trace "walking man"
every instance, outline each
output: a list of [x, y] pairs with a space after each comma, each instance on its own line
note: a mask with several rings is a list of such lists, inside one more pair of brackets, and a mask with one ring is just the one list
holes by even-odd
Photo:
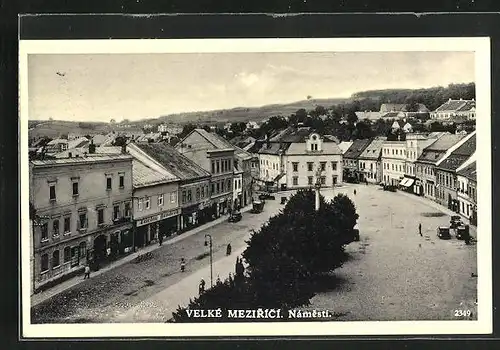
[[202, 278], [199, 285], [199, 294], [201, 295], [205, 290], [205, 282], [203, 278]]
[[420, 236], [424, 236], [422, 234], [422, 226], [420, 222], [418, 227]]
[[158, 238], [159, 240], [159, 246], [163, 245], [162, 244], [163, 238], [163, 234], [160, 233]]
[[183, 258], [181, 258], [181, 272], [184, 272], [185, 270], [185, 259]]
[[355, 188], [353, 192], [354, 194], [355, 196], [357, 192], [356, 193], [356, 189]]
[[84, 279], [89, 279], [90, 277], [90, 268], [88, 264], [85, 265], [84, 275]]

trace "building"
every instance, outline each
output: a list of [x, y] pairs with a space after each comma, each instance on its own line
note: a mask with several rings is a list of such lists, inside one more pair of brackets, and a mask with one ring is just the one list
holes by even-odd
[[457, 195], [457, 169], [470, 158], [472, 157], [476, 149], [476, 136], [474, 131], [458, 143], [457, 147], [448, 154], [436, 164], [436, 198], [437, 202], [451, 210], [459, 213], [459, 205]]
[[467, 120], [475, 120], [475, 100], [465, 100], [461, 99], [457, 100], [452, 100], [451, 98], [440, 106], [434, 111], [432, 111], [430, 115], [432, 120], [452, 122], [456, 121]]
[[393, 132], [400, 130], [401, 130], [406, 133], [410, 133], [413, 132], [413, 127], [410, 123], [405, 121], [406, 120], [395, 120], [392, 125], [391, 128]]
[[59, 138], [55, 139], [54, 139], [47, 143], [46, 148], [46, 152], [52, 154], [59, 153], [67, 150], [68, 148], [68, 140]]
[[381, 156], [382, 168], [382, 182], [389, 185], [398, 186], [403, 183], [405, 171], [406, 153], [406, 141], [397, 140], [393, 141], [389, 141], [385, 140], [383, 143]]
[[239, 147], [243, 149], [256, 141], [256, 139], [250, 136], [237, 136], [228, 141], [233, 145]]
[[477, 180], [476, 163], [475, 161], [466, 166], [462, 166], [457, 169], [457, 181], [458, 185], [457, 194], [459, 213], [469, 219], [472, 225], [477, 225]]
[[210, 133], [203, 129], [195, 129], [177, 144], [176, 143], [175, 149], [185, 156], [193, 161], [204, 169], [210, 172], [211, 176], [210, 192], [212, 208], [215, 218], [228, 213], [233, 203], [233, 176], [235, 157], [235, 149], [227, 141], [223, 140], [217, 135]]
[[275, 186], [279, 187], [286, 184], [286, 178], [284, 178], [285, 173], [284, 168], [285, 164], [284, 155], [289, 146], [289, 143], [279, 143], [266, 141], [258, 152], [259, 158], [259, 166], [260, 174], [259, 179], [264, 182], [268, 186]]
[[165, 136], [167, 135], [171, 135], [170, 136], [179, 134], [182, 132], [182, 128], [174, 125], [162, 124], [160, 124], [157, 129], [158, 133], [160, 133]]
[[430, 145], [446, 133], [442, 132], [437, 133], [426, 134], [414, 133], [406, 134], [406, 156], [404, 177], [407, 179], [403, 184], [406, 189], [411, 192], [418, 195], [423, 195], [423, 185], [419, 178], [417, 178], [415, 163], [421, 155], [424, 149]]
[[131, 250], [133, 245], [132, 230], [132, 157], [124, 154], [45, 160], [35, 160], [30, 162], [30, 199], [37, 216], [41, 218], [40, 223], [33, 228], [34, 265], [33, 269], [35, 278], [34, 285], [35, 290], [47, 283], [78, 272], [88, 263], [99, 264], [111, 257], [115, 257]]
[[300, 142], [291, 142], [285, 151], [284, 156], [284, 167], [286, 186], [288, 188], [303, 188], [312, 186], [316, 184], [317, 179], [315, 177], [319, 167], [321, 170], [320, 183], [322, 187], [332, 187], [343, 181], [342, 172], [342, 153], [338, 145], [334, 142], [328, 142], [316, 132], [312, 132]]
[[373, 139], [369, 144], [358, 157], [359, 165], [359, 171], [362, 175], [365, 180], [370, 183], [380, 183], [382, 180], [382, 169], [381, 160], [382, 148], [384, 143], [384, 139]]
[[246, 130], [255, 130], [260, 128], [259, 124], [257, 122], [253, 121], [248, 121], [250, 122], [247, 122], [246, 126]]
[[357, 139], [359, 140], [354, 140], [352, 144], [343, 155], [343, 177], [346, 182], [355, 181], [365, 181], [364, 176], [359, 167], [359, 157], [372, 141], [372, 139]]
[[417, 116], [421, 114], [425, 114], [429, 113], [429, 109], [424, 105], [420, 103], [415, 104], [413, 112], [408, 110], [411, 109], [410, 104], [402, 104], [386, 103], [381, 105], [380, 110], [381, 115], [382, 113], [382, 118], [402, 118], [413, 117]]
[[[205, 223], [212, 220], [215, 214], [212, 209], [212, 204], [210, 198], [210, 173], [199, 165], [181, 154], [174, 148], [169, 145], [162, 143], [138, 143], [129, 145], [129, 152], [134, 155], [145, 157], [175, 176], [178, 180], [178, 192], [177, 199], [179, 210], [177, 225], [178, 230], [184, 231]], [[174, 195], [170, 194], [169, 201], [172, 203]]]
[[[238, 207], [244, 207], [251, 203], [254, 193], [254, 178], [253, 174], [258, 174], [258, 169], [254, 168], [258, 165], [258, 156], [255, 156], [248, 152], [234, 145], [235, 151], [235, 175], [237, 174], [239, 180], [241, 179], [241, 186], [238, 180], [238, 187], [234, 195], [233, 201]], [[234, 202], [235, 197], [238, 202]]]
[[353, 143], [352, 141], [343, 141], [338, 144], [338, 145], [341, 150], [342, 154], [344, 155], [349, 148], [350, 148]]
[[420, 155], [415, 163], [415, 169], [416, 177], [421, 183], [423, 194], [426, 197], [435, 200], [436, 196], [436, 187], [437, 183], [436, 176], [436, 167], [440, 160], [442, 160], [453, 147], [459, 143], [466, 135], [458, 134], [445, 134], [440, 137], [430, 145], [424, 148], [421, 155]]

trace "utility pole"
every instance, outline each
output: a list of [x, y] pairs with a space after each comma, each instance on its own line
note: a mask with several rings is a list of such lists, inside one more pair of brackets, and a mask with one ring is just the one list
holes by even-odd
[[[209, 234], [205, 234], [205, 246], [209, 245], [210, 263], [210, 277], [211, 287], [213, 287], [213, 263], [212, 244], [212, 236]], [[209, 239], [209, 241], [207, 241], [207, 236]]]

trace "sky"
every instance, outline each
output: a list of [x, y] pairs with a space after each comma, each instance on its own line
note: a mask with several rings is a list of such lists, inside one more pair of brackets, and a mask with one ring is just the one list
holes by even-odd
[[28, 59], [28, 99], [30, 120], [54, 118], [54, 120], [85, 121], [136, 120], [183, 112], [200, 111], [238, 107], [250, 107], [304, 100], [309, 96], [316, 98], [348, 97], [355, 92], [377, 89], [402, 88], [417, 88], [447, 85], [451, 83], [468, 83], [474, 81], [474, 52], [329, 52], [325, 53], [217, 53], [187, 54], [42, 54], [30, 55]]

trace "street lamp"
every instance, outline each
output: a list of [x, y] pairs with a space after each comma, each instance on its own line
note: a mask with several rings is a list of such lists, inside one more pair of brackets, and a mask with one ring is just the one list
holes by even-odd
[[[213, 285], [213, 267], [212, 248], [212, 236], [209, 234], [205, 234], [205, 240], [204, 244], [205, 246], [209, 245], [210, 251], [210, 276], [211, 288]], [[206, 239], [209, 238], [209, 240]]]

